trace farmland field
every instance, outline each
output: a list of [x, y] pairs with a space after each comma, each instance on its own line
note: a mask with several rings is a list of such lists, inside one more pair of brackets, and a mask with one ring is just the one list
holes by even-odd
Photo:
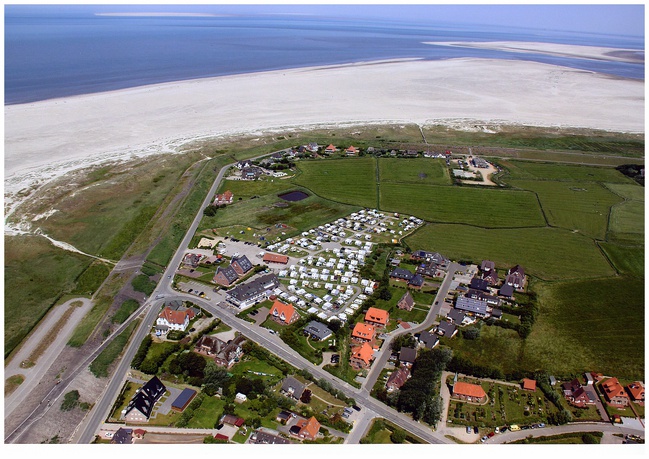
[[611, 243], [606, 243], [602, 242], [600, 245], [617, 269], [623, 274], [627, 274], [638, 277], [644, 277], [644, 245], [632, 246], [627, 246]]
[[377, 204], [376, 177], [376, 159], [371, 157], [339, 159], [317, 161], [303, 161], [298, 163], [298, 167], [301, 172], [294, 180], [294, 182], [308, 188], [320, 196], [334, 201], [366, 207], [375, 208]]
[[598, 183], [559, 181], [536, 181], [528, 180], [524, 181], [512, 180], [510, 184], [515, 187], [536, 192], [539, 197], [541, 205], [550, 225], [580, 232], [590, 237], [603, 240], [607, 230], [609, 210], [612, 206], [620, 202], [620, 198]]
[[551, 280], [575, 279], [589, 277], [610, 276], [615, 273], [592, 240], [582, 235], [558, 228], [485, 229], [463, 225], [441, 224], [428, 224], [405, 239], [409, 246], [415, 250], [421, 248], [439, 252], [452, 259], [470, 261], [479, 264], [483, 259], [493, 260], [500, 269], [509, 268], [517, 264], [524, 266], [527, 273], [542, 279]]
[[498, 228], [546, 226], [535, 194], [524, 191], [501, 190], [463, 187], [428, 186], [409, 184], [382, 183], [380, 189], [381, 209], [413, 215], [431, 222], [450, 223], [462, 223], [481, 227]]
[[417, 158], [408, 159], [394, 158], [381, 158], [378, 160], [379, 172], [379, 180], [383, 183], [387, 182], [408, 183], [438, 185], [451, 185], [450, 175], [443, 159]]
[[620, 172], [613, 168], [607, 167], [597, 167], [581, 165], [574, 165], [551, 163], [524, 161], [501, 161], [501, 165], [508, 169], [511, 179], [538, 180], [563, 181], [576, 181], [599, 182], [627, 184], [634, 184], [633, 180], [625, 176]]

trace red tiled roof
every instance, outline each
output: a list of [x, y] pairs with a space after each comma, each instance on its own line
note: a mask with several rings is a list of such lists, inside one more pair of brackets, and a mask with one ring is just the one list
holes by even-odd
[[308, 438], [315, 439], [319, 431], [321, 424], [317, 421], [315, 417], [312, 416], [309, 420], [304, 419], [300, 419], [296, 424], [300, 429], [299, 435]]
[[386, 325], [388, 321], [389, 315], [387, 311], [373, 307], [370, 307], [366, 313], [365, 317], [365, 321], [369, 321], [382, 324], [380, 325]]
[[180, 311], [174, 310], [167, 306], [163, 310], [159, 316], [160, 317], [166, 319], [168, 323], [180, 325], [184, 324], [185, 320], [187, 316], [192, 317], [193, 313], [190, 313], [190, 310]]
[[644, 395], [645, 389], [642, 383], [637, 381], [632, 383], [627, 386], [627, 389], [634, 401], [635, 400], [642, 400], [644, 399]]
[[601, 388], [604, 390], [606, 397], [610, 400], [615, 397], [619, 396], [624, 397], [628, 397], [622, 386], [619, 382], [617, 378], [614, 377], [607, 380], [601, 384]]
[[374, 326], [360, 322], [358, 322], [355, 326], [352, 332], [352, 337], [359, 338], [367, 340], [373, 340], [375, 332]]
[[270, 253], [266, 253], [263, 258], [264, 263], [265, 262], [269, 262], [284, 263], [284, 264], [288, 263], [288, 256]]
[[487, 396], [484, 390], [480, 385], [471, 384], [463, 382], [455, 382], [453, 388], [453, 395], [459, 395], [468, 396], [476, 398], [481, 398]]
[[352, 349], [352, 357], [363, 361], [364, 362], [369, 365], [373, 357], [373, 350], [371, 346], [367, 343], [363, 343], [363, 344]]
[[226, 436], [220, 433], [217, 433], [214, 438], [220, 440], [224, 440], [229, 441], [229, 437]]
[[276, 299], [269, 312], [269, 316], [277, 317], [284, 322], [289, 323], [293, 317], [295, 313], [295, 309], [292, 304], [285, 304], [277, 300]]
[[536, 391], [536, 381], [531, 379], [525, 378], [524, 377], [522, 386], [524, 390]]

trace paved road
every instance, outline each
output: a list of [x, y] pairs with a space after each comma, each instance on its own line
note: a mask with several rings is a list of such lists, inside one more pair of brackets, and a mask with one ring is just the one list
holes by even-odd
[[354, 426], [344, 442], [346, 444], [359, 444], [361, 439], [365, 436], [371, 425], [373, 420], [377, 417], [376, 413], [366, 408], [362, 409], [357, 418], [354, 422]]
[[606, 423], [573, 423], [560, 426], [551, 426], [539, 429], [531, 429], [514, 432], [508, 431], [502, 434], [496, 435], [484, 443], [487, 444], [497, 444], [510, 443], [514, 441], [521, 440], [529, 436], [537, 437], [555, 435], [566, 433], [595, 431], [611, 433], [626, 434], [632, 434], [644, 436], [644, 431], [631, 429]]

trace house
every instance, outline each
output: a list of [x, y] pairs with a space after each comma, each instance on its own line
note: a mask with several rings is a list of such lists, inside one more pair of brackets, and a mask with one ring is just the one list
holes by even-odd
[[591, 394], [591, 393], [586, 391], [582, 385], [576, 378], [571, 381], [563, 384], [562, 385], [564, 396], [569, 403], [577, 407], [585, 407], [586, 405], [595, 404], [595, 400]]
[[277, 300], [275, 300], [268, 314], [268, 318], [269, 318], [281, 325], [289, 325], [297, 321], [300, 317], [299, 313], [295, 309], [292, 304], [285, 304]]
[[386, 387], [388, 392], [392, 392], [395, 390], [400, 389], [410, 376], [410, 371], [408, 367], [402, 366], [400, 368], [393, 372], [388, 379], [386, 383]]
[[626, 389], [632, 401], [644, 403], [645, 399], [645, 388], [643, 382], [637, 381], [626, 386]]
[[246, 421], [242, 418], [231, 414], [224, 414], [219, 421], [220, 424], [226, 424], [239, 428], [243, 426], [245, 422]]
[[489, 305], [494, 306], [500, 306], [501, 301], [498, 297], [494, 296], [479, 290], [471, 289], [471, 288], [466, 292], [465, 296], [470, 298], [479, 300], [484, 301]]
[[217, 269], [213, 278], [213, 282], [226, 287], [231, 285], [238, 280], [239, 276], [232, 266], [224, 267], [219, 266]]
[[403, 155], [404, 157], [409, 158], [414, 158], [418, 157], [418, 152], [415, 150], [408, 150], [403, 153]]
[[399, 354], [399, 361], [401, 364], [410, 368], [414, 363], [417, 357], [417, 350], [413, 348], [405, 347], [401, 347]]
[[536, 380], [531, 379], [527, 378], [524, 378], [522, 382], [522, 388], [523, 390], [532, 391], [536, 391]]
[[481, 264], [480, 268], [483, 273], [486, 273], [495, 270], [495, 264], [493, 261], [487, 260], [483, 260]]
[[294, 415], [290, 412], [283, 410], [276, 417], [276, 421], [285, 426], [288, 422], [293, 416]]
[[314, 441], [317, 438], [321, 425], [316, 419], [313, 415], [309, 420], [302, 418], [298, 420], [296, 424], [289, 429], [290, 433], [302, 439]]
[[288, 397], [296, 400], [300, 399], [306, 387], [306, 385], [300, 382], [292, 376], [287, 376], [284, 380], [280, 389], [280, 393]]
[[505, 280], [505, 284], [513, 286], [515, 290], [522, 290], [524, 286], [525, 280], [525, 276], [524, 269], [520, 265], [516, 265], [516, 266], [510, 269]]
[[493, 308], [491, 312], [491, 317], [498, 320], [502, 318], [502, 314], [503, 314], [502, 310], [495, 308]]
[[290, 441], [287, 439], [261, 430], [257, 430], [252, 433], [250, 437], [249, 442], [253, 444], [290, 444]]
[[327, 154], [331, 154], [335, 152], [336, 150], [336, 148], [332, 143], [325, 148], [325, 153]]
[[166, 392], [166, 388], [162, 382], [155, 376], [142, 386], [133, 397], [127, 406], [122, 412], [124, 419], [127, 423], [138, 423], [147, 422], [152, 413], [154, 405], [162, 396]]
[[411, 254], [411, 259], [417, 261], [422, 261], [433, 264], [437, 265], [441, 269], [446, 269], [451, 261], [439, 253], [435, 252], [429, 252], [421, 250], [417, 250]]
[[194, 348], [195, 352], [213, 358], [215, 363], [228, 369], [232, 367], [241, 357], [243, 353], [242, 345], [245, 340], [244, 336], [240, 335], [227, 343], [213, 336], [209, 336], [205, 335], [199, 339]]
[[441, 336], [448, 337], [446, 338], [451, 338], [456, 335], [458, 330], [457, 330], [456, 326], [446, 321], [442, 321], [437, 327], [437, 333]]
[[318, 150], [318, 144], [314, 142], [310, 142], [307, 146], [306, 144], [306, 149], [311, 152], [316, 153]]
[[419, 289], [421, 289], [425, 281], [423, 277], [419, 274], [415, 274], [408, 282], [408, 286], [412, 288]]
[[367, 311], [364, 318], [365, 322], [375, 326], [375, 327], [379, 328], [387, 326], [389, 319], [389, 313], [385, 310], [373, 307], [369, 307]]
[[230, 190], [226, 190], [224, 193], [220, 194], [216, 194], [214, 201], [214, 205], [225, 205], [232, 204], [233, 202], [234, 195], [233, 194]]
[[435, 335], [427, 331], [422, 331], [419, 337], [420, 344], [421, 343], [423, 343], [426, 349], [432, 349], [438, 345], [439, 343], [439, 338]]
[[268, 274], [256, 278], [248, 282], [239, 285], [228, 291], [226, 295], [226, 300], [230, 303], [241, 309], [249, 308], [257, 302], [261, 301], [267, 298], [271, 291], [279, 286], [279, 280], [275, 274]]
[[487, 282], [489, 286], [494, 286], [498, 284], [499, 283], [499, 279], [497, 273], [498, 272], [494, 269], [487, 272], [484, 272], [483, 275], [482, 279], [486, 281]]
[[237, 403], [243, 403], [247, 401], [247, 397], [245, 394], [241, 393], [236, 393], [234, 401]]
[[375, 329], [372, 325], [359, 322], [353, 328], [351, 337], [352, 341], [361, 343], [366, 342], [373, 342], [375, 335]]
[[353, 146], [349, 146], [345, 151], [347, 156], [353, 156], [358, 154], [359, 153], [359, 149]]
[[464, 311], [470, 312], [483, 317], [487, 315], [487, 302], [482, 300], [475, 299], [464, 296], [459, 296], [456, 301], [455, 308]]
[[234, 270], [238, 276], [242, 277], [243, 276], [253, 269], [253, 265], [245, 255], [236, 258], [232, 258], [231, 265], [230, 265]]
[[263, 173], [263, 169], [259, 167], [255, 166], [250, 166], [252, 167], [247, 167], [242, 169], [241, 172], [241, 179], [244, 180], [255, 180], [259, 178]]
[[167, 330], [174, 330], [185, 331], [189, 324], [190, 320], [194, 318], [195, 314], [193, 310], [189, 308], [181, 310], [175, 310], [169, 306], [165, 306], [156, 321], [156, 325], [162, 327], [167, 327]]
[[366, 342], [351, 349], [350, 362], [351, 366], [357, 369], [364, 369], [369, 368], [370, 364], [374, 357], [373, 353], [373, 349], [371, 345]]
[[253, 166], [252, 162], [248, 160], [245, 160], [237, 162], [236, 167], [240, 170]]
[[200, 262], [202, 257], [200, 254], [188, 253], [183, 257], [182, 264], [183, 264], [188, 266], [192, 268], [197, 268]]
[[469, 288], [485, 292], [489, 292], [488, 287], [489, 285], [487, 280], [476, 277], [472, 278], [471, 280]]
[[310, 322], [304, 327], [303, 331], [305, 335], [309, 335], [313, 340], [320, 341], [325, 340], [330, 337], [334, 333], [330, 329], [320, 322], [314, 320]]
[[487, 395], [484, 390], [480, 385], [471, 384], [457, 381], [458, 382], [454, 382], [452, 389], [452, 397], [465, 401], [476, 403], [483, 403], [486, 399]]
[[197, 394], [196, 390], [185, 388], [172, 403], [171, 409], [178, 412], [183, 412]]
[[111, 440], [110, 444], [131, 444], [133, 443], [132, 439], [133, 435], [133, 429], [123, 428], [120, 427], [114, 434]]
[[402, 268], [396, 267], [390, 274], [390, 278], [399, 281], [410, 282], [414, 276], [414, 274], [407, 270]]
[[272, 263], [287, 264], [289, 260], [289, 257], [284, 255], [275, 254], [273, 253], [268, 252], [264, 254], [263, 259], [264, 263]]
[[447, 317], [450, 321], [452, 323], [456, 325], [462, 325], [466, 317], [465, 313], [464, 313], [458, 309], [452, 308], [447, 315]]
[[403, 310], [412, 311], [412, 310], [414, 306], [414, 300], [410, 292], [410, 291], [407, 290], [406, 292], [397, 303], [398, 308]]
[[512, 298], [514, 292], [514, 288], [513, 285], [510, 285], [505, 282], [501, 287], [498, 294], [507, 298]]
[[608, 404], [611, 406], [628, 406], [630, 400], [623, 387], [619, 382], [617, 378], [613, 377], [605, 381], [600, 384], [600, 388], [604, 395]]
[[423, 263], [418, 266], [416, 270], [416, 274], [418, 274], [422, 276], [431, 277], [436, 277], [437, 271], [437, 265], [433, 263]]

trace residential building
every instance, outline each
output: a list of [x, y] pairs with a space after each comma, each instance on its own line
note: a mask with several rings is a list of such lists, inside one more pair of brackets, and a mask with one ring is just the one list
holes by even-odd
[[481, 264], [480, 268], [484, 273], [492, 271], [496, 270], [495, 269], [495, 264], [493, 261], [487, 260], [483, 260]]
[[268, 274], [256, 278], [245, 283], [238, 285], [227, 292], [226, 297], [227, 301], [241, 309], [246, 309], [258, 302], [266, 299], [272, 290], [279, 286], [279, 280], [275, 274]]
[[595, 404], [595, 400], [591, 393], [585, 390], [579, 380], [575, 378], [572, 381], [562, 384], [563, 394], [567, 401], [574, 406], [579, 407], [584, 407], [587, 405]]
[[415, 274], [408, 282], [408, 287], [418, 289], [419, 291], [423, 285], [425, 281], [421, 274]]
[[353, 156], [358, 154], [359, 153], [359, 149], [353, 146], [349, 146], [345, 151], [347, 156]]
[[110, 442], [112, 444], [133, 444], [133, 429], [125, 428], [120, 427], [114, 434]]
[[201, 260], [202, 256], [203, 255], [191, 253], [188, 253], [183, 257], [182, 264], [188, 266], [192, 268], [197, 268]]
[[458, 309], [452, 308], [447, 315], [447, 317], [453, 324], [458, 325], [463, 325], [463, 323], [466, 317], [465, 313], [459, 310]]
[[297, 321], [300, 317], [299, 313], [297, 312], [292, 304], [285, 304], [277, 300], [275, 300], [268, 314], [268, 318], [269, 318], [281, 325], [289, 325]]
[[232, 258], [231, 266], [240, 278], [249, 272], [254, 268], [252, 264], [248, 258], [244, 255], [236, 258]]
[[373, 353], [373, 349], [371, 345], [365, 342], [358, 346], [351, 348], [350, 365], [355, 368], [360, 369], [364, 369], [369, 368], [374, 357]]
[[334, 333], [330, 329], [320, 322], [314, 320], [309, 323], [305, 327], [303, 331], [305, 335], [309, 335], [313, 340], [320, 341], [325, 340], [330, 337]]
[[448, 337], [446, 338], [451, 338], [456, 335], [458, 330], [457, 330], [456, 326], [450, 323], [451, 322], [442, 321], [437, 327], [437, 333], [441, 336]]
[[280, 389], [280, 393], [288, 397], [298, 400], [300, 399], [306, 387], [306, 385], [300, 382], [292, 376], [287, 376], [284, 380]]
[[513, 286], [515, 290], [522, 290], [524, 286], [525, 282], [525, 276], [524, 269], [520, 265], [516, 265], [516, 266], [510, 269], [505, 280], [505, 284]]
[[263, 257], [264, 264], [265, 263], [272, 263], [287, 264], [289, 260], [289, 257], [285, 255], [281, 255], [268, 252], [266, 252]]
[[190, 320], [194, 318], [195, 314], [193, 309], [188, 308], [181, 310], [175, 310], [169, 306], [165, 306], [156, 321], [156, 326], [165, 327], [169, 330], [174, 330], [185, 331], [190, 323]]
[[414, 300], [410, 292], [410, 291], [407, 290], [406, 292], [397, 303], [397, 307], [400, 309], [410, 311], [413, 309], [414, 305]]
[[291, 442], [287, 439], [280, 436], [269, 433], [262, 430], [257, 430], [252, 433], [249, 440], [249, 443], [254, 444], [290, 444]]
[[498, 294], [507, 298], [511, 298], [513, 297], [514, 289], [513, 285], [510, 285], [505, 282], [501, 287]]
[[611, 406], [628, 406], [630, 401], [629, 397], [626, 393], [623, 387], [619, 382], [617, 378], [613, 377], [608, 379], [600, 384], [600, 388], [602, 391], [608, 404]]
[[645, 399], [645, 388], [643, 382], [637, 381], [626, 386], [627, 392], [629, 393], [631, 401], [644, 403]]
[[166, 388], [162, 382], [155, 375], [138, 390], [122, 413], [124, 420], [128, 423], [142, 423], [147, 422], [151, 415], [155, 404], [166, 392]]
[[316, 419], [313, 415], [309, 420], [303, 418], [299, 419], [295, 425], [290, 428], [289, 432], [294, 435], [300, 438], [305, 440], [309, 440], [313, 441], [317, 438], [321, 425]]
[[464, 296], [459, 296], [456, 301], [455, 308], [464, 311], [470, 312], [483, 317], [487, 315], [487, 302], [482, 300], [475, 299]]
[[222, 286], [228, 287], [238, 280], [239, 276], [232, 266], [224, 267], [219, 266], [216, 271], [212, 281]]
[[498, 320], [502, 318], [503, 312], [503, 311], [497, 308], [493, 308], [491, 312], [490, 317], [491, 317]]
[[429, 263], [437, 265], [441, 269], [446, 269], [451, 261], [445, 257], [437, 252], [428, 252], [421, 250], [417, 250], [411, 255], [411, 259], [419, 261], [423, 261]]
[[233, 194], [230, 190], [226, 190], [223, 194], [216, 194], [214, 201], [214, 205], [225, 205], [232, 204], [233, 202], [234, 195]]
[[373, 307], [369, 307], [365, 315], [364, 321], [378, 328], [386, 327], [388, 323], [389, 319], [389, 313], [385, 310]]
[[476, 403], [483, 403], [486, 399], [487, 395], [482, 387], [478, 385], [458, 381], [454, 382], [452, 390], [452, 397], [457, 398], [461, 400]]
[[262, 176], [263, 174], [263, 169], [259, 167], [255, 166], [250, 166], [252, 167], [243, 168], [241, 171], [241, 179], [244, 180], [255, 180]]
[[332, 144], [328, 145], [324, 150], [326, 154], [330, 154], [335, 153], [336, 149], [336, 147]]
[[372, 325], [359, 322], [353, 328], [351, 338], [352, 341], [361, 343], [366, 342], [370, 343], [374, 341], [375, 333], [375, 329]]
[[413, 348], [405, 347], [401, 347], [399, 354], [399, 360], [400, 364], [409, 368], [413, 365], [417, 357], [417, 350]]
[[390, 274], [390, 278], [394, 279], [394, 280], [406, 282], [410, 282], [414, 276], [415, 275], [411, 272], [405, 269], [397, 267]]
[[439, 343], [439, 337], [433, 334], [428, 331], [424, 331], [420, 333], [419, 339], [420, 343], [423, 343], [426, 349], [432, 349], [438, 345]]
[[405, 366], [401, 366], [396, 370], [392, 372], [386, 383], [387, 392], [391, 392], [401, 388], [410, 377], [410, 372], [409, 368]]
[[431, 277], [436, 277], [437, 271], [438, 268], [436, 264], [432, 263], [423, 263], [418, 266], [416, 270], [416, 274], [418, 274], [422, 276]]
[[485, 292], [488, 292], [488, 287], [489, 285], [487, 280], [476, 277], [475, 277], [471, 279], [470, 285], [470, 289], [473, 289]]
[[229, 414], [224, 414], [219, 421], [222, 424], [227, 424], [236, 427], [240, 428], [244, 425], [245, 421], [244, 419], [235, 415]]
[[199, 339], [195, 346], [195, 352], [205, 356], [212, 357], [217, 365], [222, 366], [228, 369], [241, 358], [243, 354], [243, 350], [242, 346], [245, 338], [242, 334], [227, 343], [213, 336], [209, 336], [205, 335]]
[[498, 272], [494, 269], [483, 273], [482, 279], [486, 281], [489, 286], [495, 286], [500, 282], [497, 273]]
[[479, 300], [484, 301], [489, 305], [493, 307], [500, 305], [501, 301], [498, 297], [491, 295], [483, 291], [477, 290], [470, 288], [465, 296], [470, 298]]

